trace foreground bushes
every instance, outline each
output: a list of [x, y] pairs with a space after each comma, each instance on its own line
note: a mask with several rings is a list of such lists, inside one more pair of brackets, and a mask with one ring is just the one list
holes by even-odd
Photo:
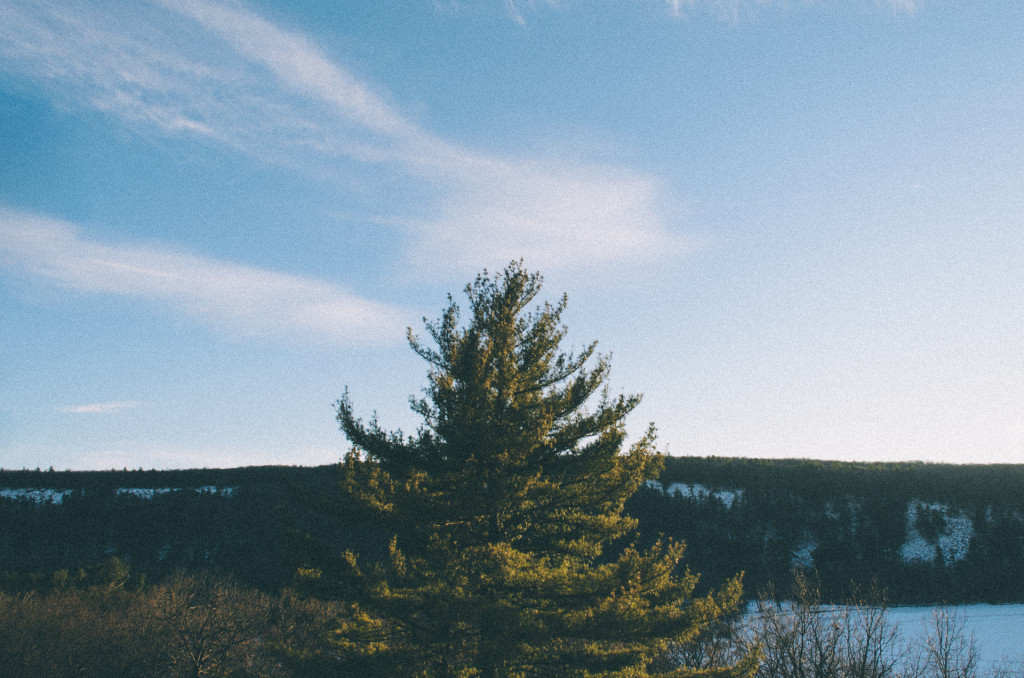
[[[15, 678], [65, 677], [206, 676], [263, 677], [353, 675], [352, 666], [340, 665], [332, 634], [351, 612], [343, 605], [299, 597], [288, 591], [274, 596], [243, 587], [229, 579], [205, 573], [178, 573], [161, 584], [147, 587], [131, 580], [126, 568], [114, 559], [95, 571], [72, 576], [59, 572], [45, 588], [21, 593], [0, 593], [0, 676]], [[874, 591], [852, 595], [848, 606], [823, 605], [817, 586], [800, 576], [784, 604], [766, 595], [758, 601], [755, 614], [720, 620], [701, 637], [657, 660], [662, 669], [676, 664], [700, 669], [729, 666], [756, 644], [762, 657], [756, 678], [1010, 678], [1024, 675], [1024, 664], [1004, 662], [982, 676], [977, 648], [955, 609], [937, 608], [926, 629], [917, 634], [899, 633], [889, 620], [884, 596]]]
[[[876, 589], [863, 592], [855, 590], [844, 605], [823, 605], [819, 586], [798, 572], [793, 589], [785, 604], [781, 604], [768, 595], [758, 599], [756, 612], [746, 622], [746, 639], [760, 646], [763, 658], [756, 678], [980, 678], [979, 654], [974, 637], [965, 631], [965, 620], [955, 608], [935, 608], [932, 616], [916, 634], [900, 632], [888, 616], [885, 595]], [[1024, 673], [1024, 665], [1005, 659], [986, 676], [993, 678], [1021, 677]]]
[[132, 591], [118, 585], [93, 585], [84, 589], [52, 587], [48, 592], [0, 593], [0, 675], [12, 678], [82, 676], [124, 677], [145, 676], [287, 676], [304, 674], [298, 667], [315, 665], [329, 626], [343, 614], [336, 606], [299, 598], [288, 593], [272, 597], [214, 575], [178, 573], [161, 585]]

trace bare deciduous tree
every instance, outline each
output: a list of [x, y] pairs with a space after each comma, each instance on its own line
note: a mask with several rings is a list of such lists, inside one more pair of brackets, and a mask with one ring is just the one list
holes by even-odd
[[230, 580], [204, 573], [196, 574], [178, 573], [154, 591], [151, 597], [154, 613], [164, 632], [161, 645], [168, 664], [174, 675], [191, 678], [235, 672], [245, 669], [258, 660], [261, 637], [268, 628], [268, 601], [258, 592], [243, 589]]
[[757, 676], [761, 678], [896, 678], [904, 652], [898, 637], [896, 626], [889, 621], [884, 597], [873, 589], [865, 597], [856, 590], [847, 603], [840, 606], [822, 605], [819, 588], [799, 571], [795, 577], [792, 601], [784, 606], [776, 601], [773, 595], [763, 596], [758, 602], [757, 612], [752, 619], [752, 635], [761, 648], [764, 657]]
[[900, 666], [906, 655], [906, 650], [900, 641], [897, 626], [888, 619], [888, 604], [884, 594], [877, 587], [873, 587], [863, 595], [855, 588], [846, 611], [846, 630], [844, 644], [846, 677], [851, 678], [884, 678], [898, 676]]
[[908, 664], [907, 675], [913, 678], [977, 678], [979, 666], [980, 656], [973, 633], [966, 633], [966, 619], [957, 608], [939, 607], [934, 610], [931, 618], [924, 625], [924, 635], [919, 640], [917, 650]]

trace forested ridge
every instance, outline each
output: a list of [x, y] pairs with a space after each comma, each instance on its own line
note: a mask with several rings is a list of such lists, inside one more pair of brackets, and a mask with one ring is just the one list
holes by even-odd
[[[815, 571], [827, 597], [843, 598], [851, 581], [865, 587], [875, 580], [898, 602], [1021, 602], [1024, 590], [1024, 465], [955, 465], [920, 463], [854, 463], [808, 460], [668, 457], [658, 485], [644, 486], [627, 504], [627, 511], [639, 519], [641, 539], [651, 541], [664, 534], [687, 542], [685, 563], [709, 585], [743, 570], [746, 594], [752, 597], [770, 583], [785, 591], [795, 566]], [[0, 568], [5, 586], [16, 588], [58, 570], [94, 567], [113, 554], [130, 563], [133, 571], [156, 581], [179, 569], [221, 569], [246, 584], [272, 591], [289, 584], [301, 560], [295, 545], [308, 533], [343, 548], [382, 549], [382, 529], [363, 520], [347, 520], [332, 509], [340, 499], [337, 465], [317, 467], [270, 466], [227, 469], [80, 471], [0, 470]], [[967, 538], [961, 552], [953, 537]]]
[[825, 598], [841, 600], [852, 582], [862, 588], [878, 583], [894, 601], [906, 603], [1005, 602], [1024, 600], [1024, 465], [958, 465], [923, 463], [859, 463], [827, 461], [681, 457], [668, 459], [659, 487], [648, 487], [635, 496], [630, 506], [647, 534], [664, 533], [687, 539], [689, 565], [712, 581], [735, 570], [745, 570], [747, 590], [751, 595], [769, 585], [784, 588], [793, 569], [806, 569], [819, 578]]

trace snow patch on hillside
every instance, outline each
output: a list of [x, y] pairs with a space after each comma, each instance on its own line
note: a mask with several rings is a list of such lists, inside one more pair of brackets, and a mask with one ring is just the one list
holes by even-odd
[[[119, 488], [115, 491], [117, 495], [130, 495], [145, 499], [151, 499], [155, 496], [161, 495], [182, 490], [182, 488]], [[232, 497], [237, 487], [232, 486], [220, 487], [212, 485], [192, 488], [186, 488], [198, 493], [218, 495], [227, 498]]]
[[216, 494], [228, 498], [232, 497], [237, 487], [231, 486], [220, 487], [211, 485], [194, 488], [197, 492], [201, 493]]
[[[0, 492], [0, 498], [33, 501], [38, 504], [50, 503], [55, 504], [62, 504], [65, 498], [75, 491], [68, 489], [20, 488], [2, 488]], [[183, 490], [182, 488], [118, 488], [113, 491], [118, 497], [127, 495], [149, 500], [157, 496]], [[231, 498], [238, 487], [233, 486], [220, 487], [211, 485], [187, 489], [203, 494], [212, 494], [227, 498]]]
[[814, 562], [813, 553], [819, 544], [815, 541], [811, 539], [807, 539], [799, 544], [793, 552], [791, 558], [791, 564], [793, 568], [808, 569], [814, 568]]
[[65, 497], [72, 493], [72, 490], [41, 489], [35, 488], [6, 488], [0, 490], [0, 497], [15, 500], [28, 500], [33, 501], [39, 504], [45, 503], [62, 504]]
[[[907, 505], [906, 520], [906, 538], [900, 549], [901, 557], [904, 562], [932, 562], [938, 553], [944, 565], [948, 566], [963, 560], [967, 557], [971, 538], [974, 534], [974, 522], [961, 511], [953, 512], [948, 506], [941, 504], [924, 504], [912, 499]], [[938, 514], [942, 521], [942, 529], [938, 530], [936, 538], [929, 539], [922, 535], [918, 527], [918, 522], [922, 508]]]
[[115, 492], [117, 496], [129, 495], [144, 499], [151, 499], [155, 496], [166, 494], [172, 492], [172, 488], [117, 488]]
[[736, 501], [742, 499], [743, 490], [712, 490], [699, 483], [673, 483], [666, 489], [661, 482], [654, 480], [648, 480], [647, 486], [660, 491], [669, 496], [677, 496], [694, 499], [700, 501], [713, 497], [721, 501], [727, 509], [731, 508]]

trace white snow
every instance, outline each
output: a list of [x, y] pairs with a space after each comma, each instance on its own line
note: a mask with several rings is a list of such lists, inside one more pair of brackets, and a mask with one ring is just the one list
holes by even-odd
[[[120, 495], [128, 494], [145, 499], [151, 499], [155, 496], [183, 490], [181, 488], [118, 488], [115, 494]], [[233, 486], [221, 487], [211, 485], [192, 488], [188, 488], [198, 493], [219, 495], [228, 498], [232, 497], [234, 492], [237, 488]]]
[[[914, 499], [908, 502], [906, 516], [907, 536], [899, 551], [904, 562], [922, 561], [927, 562], [934, 560], [937, 550], [946, 566], [961, 561], [967, 557], [971, 537], [975, 534], [973, 522], [962, 511], [954, 512], [947, 506], [940, 504], [932, 504], [924, 505]], [[919, 506], [942, 513], [945, 525], [935, 541], [931, 542], [924, 538], [916, 528]]]
[[[980, 657], [980, 675], [984, 675], [1002, 661], [1017, 662], [1024, 660], [1024, 605], [1018, 604], [997, 605], [973, 604], [954, 608], [964, 621], [965, 635], [973, 635]], [[896, 607], [889, 610], [889, 619], [897, 624], [902, 638], [920, 637], [924, 633], [923, 628], [932, 619], [935, 607]]]
[[[33, 488], [2, 488], [0, 492], [0, 497], [15, 500], [27, 499], [40, 504], [44, 503], [61, 504], [68, 495], [72, 494], [73, 490], [66, 489], [64, 490]], [[136, 488], [117, 488], [114, 493], [119, 496], [129, 495], [144, 499], [152, 499], [153, 497], [181, 490], [181, 488]], [[232, 486], [219, 487], [212, 485], [194, 488], [190, 488], [195, 492], [219, 495], [226, 498], [231, 498], [238, 487]]]
[[808, 539], [799, 544], [793, 552], [791, 558], [791, 566], [803, 569], [810, 569], [814, 567], [813, 551], [818, 547], [818, 542]]
[[[1015, 672], [1004, 675], [1024, 676], [1024, 604], [991, 605], [987, 604], [972, 604], [949, 608], [964, 621], [964, 639], [969, 640], [972, 636], [979, 656], [978, 678], [986, 677], [998, 666], [1015, 668]], [[937, 609], [933, 606], [907, 606], [888, 608], [888, 619], [898, 630], [900, 644], [914, 653], [917, 649], [913, 646], [926, 638], [927, 629]], [[756, 604], [752, 602], [748, 608], [748, 620], [756, 614]], [[782, 603], [783, 610], [788, 608], [789, 603]], [[826, 606], [825, 611], [833, 608]]]
[[170, 493], [173, 488], [117, 488], [116, 493], [118, 496], [125, 495], [132, 495], [139, 498], [146, 499], [151, 499], [155, 496]]
[[222, 496], [230, 498], [237, 488], [233, 486], [221, 487], [213, 485], [209, 485], [196, 488], [193, 489], [198, 493], [218, 494]]
[[672, 483], [667, 489], [663, 487], [662, 483], [656, 480], [648, 480], [647, 486], [656, 489], [669, 496], [675, 495], [698, 500], [702, 500], [713, 497], [721, 501], [729, 510], [737, 500], [742, 499], [743, 490], [712, 490], [699, 483]]
[[0, 497], [17, 500], [26, 499], [40, 503], [46, 503], [61, 504], [66, 496], [72, 493], [72, 490], [63, 490], [28, 488], [6, 488], [0, 490]]

